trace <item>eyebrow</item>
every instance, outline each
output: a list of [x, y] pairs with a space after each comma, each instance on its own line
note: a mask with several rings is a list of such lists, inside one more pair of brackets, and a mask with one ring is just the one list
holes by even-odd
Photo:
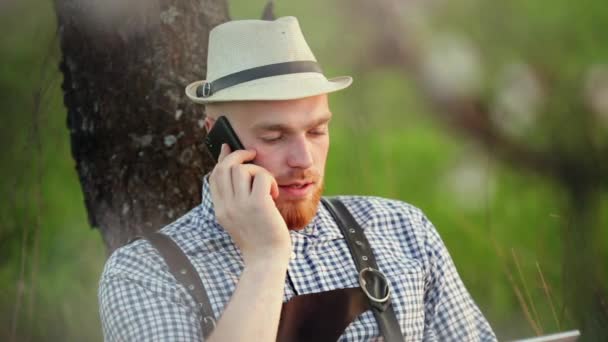
[[[273, 131], [292, 132], [293, 130], [292, 128], [286, 125], [277, 123], [268, 123], [262, 122], [253, 126], [253, 130], [257, 132], [268, 131]], [[315, 127], [328, 122], [331, 120], [332, 114], [331, 112], [326, 112], [327, 115], [320, 118], [314, 121], [309, 127]]]

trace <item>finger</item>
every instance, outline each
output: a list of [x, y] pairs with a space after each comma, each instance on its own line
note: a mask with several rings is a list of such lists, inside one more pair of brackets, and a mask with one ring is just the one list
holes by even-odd
[[[233, 152], [229, 152], [226, 156], [222, 158], [221, 163], [225, 163], [230, 166], [244, 163], [251, 160], [255, 159], [256, 154], [257, 154], [255, 150], [236, 150]], [[226, 148], [229, 150], [230, 149], [226, 144]]]
[[252, 189], [252, 180], [255, 176], [261, 172], [265, 172], [268, 173], [268, 171], [262, 167], [254, 164], [243, 164], [232, 167], [232, 178], [234, 193], [236, 197], [243, 198], [250, 196]]
[[218, 162], [214, 169], [214, 173], [216, 173], [216, 179], [218, 192], [221, 193], [223, 200], [230, 202], [232, 201], [235, 194], [233, 181], [232, 180], [232, 167], [239, 165], [243, 165], [244, 161], [255, 159], [256, 151], [254, 150], [238, 150], [231, 153], [228, 144], [222, 144], [220, 154], [221, 158], [218, 157]]
[[271, 195], [274, 201], [279, 195], [279, 189], [278, 184], [276, 181], [276, 179], [275, 178], [273, 183], [272, 181], [271, 188]]
[[266, 196], [270, 196], [274, 199], [278, 194], [278, 189], [276, 181], [274, 177], [266, 171], [257, 173], [254, 178], [253, 183], [251, 195], [254, 199], [262, 199]]
[[224, 163], [219, 163], [214, 167], [212, 176], [217, 190], [222, 200], [230, 202], [234, 194], [231, 173], [231, 168]]
[[231, 168], [232, 174], [232, 180], [235, 198], [236, 200], [240, 200], [247, 199], [251, 188], [252, 177], [252, 173], [245, 167], [247, 165], [237, 165]]
[[217, 186], [217, 182], [215, 180], [213, 176], [213, 170], [209, 178], [209, 183], [211, 196], [213, 205], [216, 212], [220, 209], [219, 208], [223, 202], [222, 197], [222, 195]]
[[229, 146], [227, 146], [229, 145], [224, 143], [221, 145], [220, 152], [220, 153], [218, 157], [218, 163], [222, 161], [231, 151]]

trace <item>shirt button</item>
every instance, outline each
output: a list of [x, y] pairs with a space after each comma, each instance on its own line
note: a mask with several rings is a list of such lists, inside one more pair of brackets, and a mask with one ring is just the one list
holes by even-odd
[[294, 250], [293, 252], [292, 250], [291, 255], [291, 259], [294, 260], [295, 260], [297, 256]]

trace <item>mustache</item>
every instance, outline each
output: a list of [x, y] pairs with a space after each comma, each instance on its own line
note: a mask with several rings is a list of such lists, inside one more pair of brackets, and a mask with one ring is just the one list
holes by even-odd
[[311, 169], [300, 171], [292, 171], [287, 174], [275, 177], [278, 184], [284, 184], [296, 182], [300, 181], [309, 182], [313, 182], [317, 183], [320, 179], [320, 174], [317, 170]]

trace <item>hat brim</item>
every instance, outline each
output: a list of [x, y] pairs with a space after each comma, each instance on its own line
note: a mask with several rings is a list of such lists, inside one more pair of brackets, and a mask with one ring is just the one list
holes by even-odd
[[197, 81], [190, 84], [186, 87], [185, 92], [189, 99], [196, 103], [204, 104], [214, 102], [258, 100], [285, 100], [301, 98], [334, 92], [345, 88], [351, 85], [352, 81], [352, 77], [348, 76], [343, 76], [327, 79], [320, 73], [311, 72], [305, 73], [290, 74], [268, 77], [242, 83], [228, 88], [223, 89], [207, 97], [197, 97], [196, 92], [198, 86], [206, 82], [206, 80]]

